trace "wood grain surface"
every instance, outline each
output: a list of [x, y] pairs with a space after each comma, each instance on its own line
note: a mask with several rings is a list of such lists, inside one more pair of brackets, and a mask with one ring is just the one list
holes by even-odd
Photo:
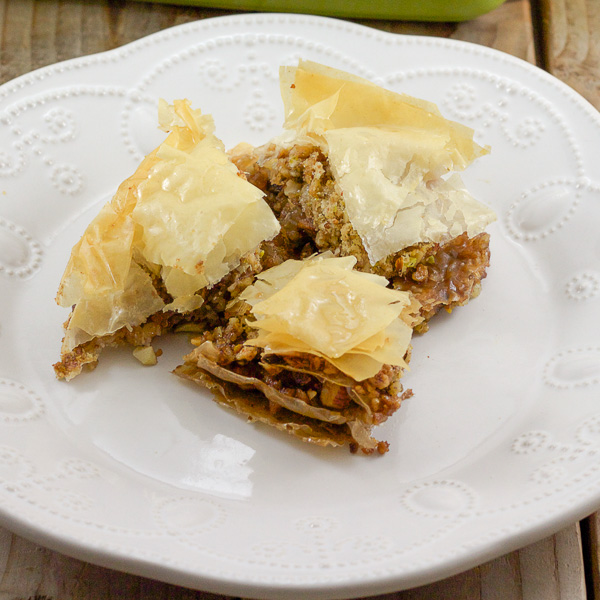
[[[83, 0], [0, 0], [0, 84], [35, 69], [67, 59], [91, 54], [118, 47], [165, 28], [187, 22], [232, 13], [209, 9], [130, 1]], [[396, 33], [449, 37], [481, 44], [502, 50], [534, 63], [532, 30], [528, 0], [510, 0], [494, 11], [475, 20], [460, 24], [440, 23], [415, 23], [355, 20], [355, 22]]]
[[[0, 0], [0, 83], [49, 64], [114, 48], [174, 25], [229, 13], [223, 11], [121, 0]], [[509, 0], [491, 13], [465, 23], [413, 23], [382, 21], [356, 21], [363, 24], [396, 33], [450, 37], [495, 48], [544, 67], [576, 89], [596, 106], [600, 108], [600, 0], [532, 0], [533, 6], [526, 0]], [[456, 576], [421, 588], [379, 596], [377, 600], [568, 600], [600, 599], [600, 546], [597, 541], [600, 531], [600, 516], [594, 515], [580, 526], [576, 523], [555, 535]], [[186, 589], [96, 566], [52, 551], [0, 528], [0, 600], [114, 600], [223, 600], [227, 597]]]
[[600, 2], [596, 0], [539, 0], [542, 35], [544, 42], [542, 50], [544, 54], [544, 64], [551, 73], [571, 86], [600, 110]]

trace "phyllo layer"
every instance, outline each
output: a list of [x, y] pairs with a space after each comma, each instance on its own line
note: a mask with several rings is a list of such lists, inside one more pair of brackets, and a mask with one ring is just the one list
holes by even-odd
[[322, 445], [348, 443], [353, 450], [386, 452], [387, 444], [371, 437], [371, 427], [384, 421], [399, 408], [401, 401], [412, 393], [403, 391], [400, 380], [410, 354], [410, 340], [419, 305], [409, 293], [390, 290], [384, 277], [353, 271], [355, 259], [324, 255], [301, 261], [291, 260], [260, 274], [257, 282], [242, 293], [239, 299], [248, 303], [246, 322], [236, 317], [224, 328], [207, 333], [196, 340], [197, 348], [186, 357], [184, 365], [175, 370], [177, 374], [205, 385], [217, 392], [218, 400], [233, 407], [250, 418], [269, 423], [305, 439]]
[[62, 349], [63, 363], [67, 354], [86, 342], [114, 334], [123, 328], [131, 329], [144, 323], [150, 316], [160, 312], [188, 313], [199, 308], [204, 300], [199, 291], [215, 284], [239, 265], [244, 256], [254, 251], [262, 241], [273, 238], [279, 232], [279, 224], [263, 197], [263, 193], [247, 181], [225, 153], [223, 143], [215, 136], [213, 118], [191, 108], [188, 101], [180, 100], [169, 106], [162, 100], [159, 105], [159, 127], [170, 133], [163, 143], [144, 159], [134, 174], [121, 184], [112, 200], [103, 207], [73, 249], [58, 291], [57, 302], [62, 306], [74, 308], [67, 323]]
[[311, 143], [319, 147], [327, 157], [333, 177], [344, 200], [347, 216], [363, 242], [372, 265], [392, 254], [417, 243], [444, 243], [464, 232], [473, 238], [495, 219], [493, 211], [469, 195], [457, 173], [490, 150], [475, 143], [471, 129], [443, 117], [434, 104], [390, 91], [352, 75], [308, 61], [301, 61], [297, 67], [282, 67], [280, 72], [281, 90], [286, 115], [284, 127], [289, 133], [276, 140], [283, 145]]

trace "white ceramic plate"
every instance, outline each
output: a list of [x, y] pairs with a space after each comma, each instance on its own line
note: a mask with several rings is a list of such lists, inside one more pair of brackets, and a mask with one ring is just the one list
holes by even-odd
[[[555, 531], [600, 506], [600, 250], [600, 182], [597, 177], [599, 114], [560, 82], [525, 63], [486, 48], [448, 40], [397, 36], [339, 21], [305, 16], [246, 15], [206, 20], [167, 30], [112, 52], [62, 63], [27, 75], [0, 87], [0, 513], [6, 526], [51, 547], [103, 565], [210, 591], [267, 598], [317, 598], [368, 595], [422, 584], [472, 566]], [[474, 194], [497, 209], [499, 220], [492, 227], [492, 265], [479, 298], [451, 315], [437, 318], [428, 334], [415, 340], [412, 367], [404, 382], [416, 393], [379, 432], [392, 446], [385, 457], [364, 457], [305, 445], [263, 426], [248, 424], [169, 372], [188, 348], [185, 338], [160, 341], [165, 353], [154, 369], [141, 368], [128, 351], [107, 352], [96, 370], [67, 384], [55, 381], [51, 365], [57, 359], [65, 311], [52, 301], [70, 250], [98, 208], [161, 137], [155, 126], [156, 99], [186, 97], [215, 116], [218, 132], [229, 146], [243, 140], [260, 143], [279, 132], [282, 117], [276, 68], [300, 57], [316, 60], [370, 78], [386, 86], [437, 102], [445, 115], [472, 126], [493, 152], [469, 169], [465, 179]]]

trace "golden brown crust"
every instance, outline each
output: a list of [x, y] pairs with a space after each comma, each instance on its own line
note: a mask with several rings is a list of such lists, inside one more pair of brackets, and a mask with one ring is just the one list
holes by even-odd
[[[247, 416], [249, 420], [268, 424], [308, 442], [324, 446], [347, 445], [353, 453], [359, 450], [366, 454], [388, 452], [388, 443], [372, 437], [371, 430], [395, 413], [412, 392], [401, 386], [402, 368], [386, 365], [373, 377], [361, 382], [354, 381], [324, 359], [310, 354], [263, 355], [262, 350], [244, 343], [257, 333], [244, 322], [250, 306], [237, 297], [252, 283], [260, 272], [290, 259], [303, 259], [317, 252], [329, 251], [338, 256], [354, 256], [357, 260], [356, 269], [386, 277], [394, 289], [411, 292], [421, 305], [421, 321], [414, 330], [426, 332], [429, 319], [443, 308], [449, 311], [477, 295], [489, 264], [489, 236], [484, 233], [471, 238], [464, 233], [444, 244], [424, 243], [413, 245], [371, 265], [364, 245], [347, 217], [342, 196], [333, 179], [327, 158], [317, 146], [297, 145], [284, 149], [271, 145], [233, 159], [246, 178], [266, 193], [266, 199], [281, 225], [280, 233], [243, 259], [242, 264], [213, 287], [202, 289], [203, 305], [194, 312], [183, 314], [167, 311], [154, 314], [142, 325], [97, 338], [63, 355], [54, 368], [58, 378], [70, 379], [87, 367], [93, 369], [103, 348], [122, 344], [148, 346], [154, 338], [185, 324], [192, 324], [203, 332], [195, 341], [197, 347], [174, 372], [211, 390], [218, 402]], [[166, 304], [171, 299], [158, 278], [154, 286]]]
[[[200, 293], [204, 300], [203, 305], [197, 310], [187, 313], [179, 313], [172, 311], [158, 312], [152, 315], [141, 325], [129, 328], [123, 327], [112, 334], [97, 337], [76, 347], [71, 351], [61, 353], [61, 360], [53, 365], [57, 378], [69, 380], [81, 373], [84, 368], [95, 368], [103, 348], [127, 345], [135, 347], [150, 345], [155, 338], [173, 330], [189, 324], [196, 326], [197, 330], [212, 329], [227, 322], [229, 317], [228, 306], [240, 293], [254, 281], [255, 274], [262, 270], [258, 251], [244, 257], [240, 265], [215, 286], [203, 289]], [[156, 277], [153, 282], [158, 293], [167, 303], [172, 299]]]
[[481, 281], [486, 275], [486, 270], [489, 265], [489, 234], [483, 233], [471, 238], [465, 233], [444, 244], [422, 243], [409, 246], [371, 266], [364, 245], [346, 215], [343, 198], [335, 184], [327, 158], [319, 147], [308, 144], [297, 144], [286, 148], [269, 144], [250, 153], [232, 158], [239, 169], [245, 172], [247, 179], [265, 191], [267, 201], [279, 219], [282, 229], [272, 244], [283, 246], [289, 255], [295, 248], [308, 246], [315, 252], [330, 251], [339, 256], [354, 256], [357, 260], [356, 269], [385, 276], [394, 288], [412, 292], [423, 307], [421, 313], [424, 321], [418, 328], [419, 332], [427, 331], [427, 321], [442, 309], [450, 310], [467, 302], [478, 295]]
[[155, 338], [172, 329], [183, 322], [182, 316], [172, 312], [161, 312], [153, 315], [143, 324], [130, 329], [123, 327], [113, 334], [98, 337], [76, 347], [72, 351], [61, 354], [61, 360], [53, 365], [56, 377], [68, 381], [81, 373], [84, 368], [91, 369], [95, 368], [99, 359], [100, 355], [104, 348], [128, 345], [136, 347], [143, 346], [149, 346]]
[[[177, 317], [170, 313], [158, 313], [139, 326], [130, 329], [124, 328], [110, 335], [98, 337], [62, 355], [61, 360], [54, 366], [57, 377], [68, 380], [80, 373], [84, 365], [94, 367], [103, 348], [122, 344], [147, 345], [157, 336], [184, 322], [196, 323], [200, 327], [211, 328], [226, 323], [231, 302], [251, 283], [259, 272], [279, 264], [290, 258], [303, 259], [318, 251], [330, 250], [336, 255], [357, 257], [357, 269], [387, 277], [395, 289], [411, 291], [422, 305], [421, 314], [424, 320], [415, 330], [423, 333], [428, 327], [428, 320], [441, 310], [463, 305], [478, 294], [489, 263], [489, 235], [484, 233], [472, 238], [464, 234], [443, 245], [426, 243], [411, 246], [371, 266], [364, 246], [345, 214], [343, 200], [334, 183], [326, 157], [318, 147], [310, 145], [297, 145], [285, 150], [270, 144], [257, 152], [234, 156], [233, 160], [249, 181], [267, 193], [266, 198], [281, 224], [281, 233], [244, 258], [241, 265], [216, 285], [201, 292], [206, 302], [198, 311]], [[163, 286], [155, 279], [155, 287], [165, 302], [171, 301]]]
[[354, 442], [346, 425], [338, 425], [316, 421], [283, 408], [273, 413], [261, 392], [241, 388], [231, 383], [215, 377], [190, 363], [186, 363], [177, 367], [173, 372], [183, 378], [199, 384], [205, 387], [215, 394], [217, 402], [235, 410], [246, 417], [251, 422], [258, 421], [275, 427], [299, 438], [303, 441], [323, 446], [340, 446]]
[[359, 382], [344, 374], [322, 357], [297, 352], [287, 355], [264, 355], [261, 349], [243, 344], [256, 332], [238, 318], [232, 318], [227, 325], [204, 333], [193, 341], [198, 347], [184, 358], [185, 363], [174, 371], [177, 375], [209, 387], [218, 394], [218, 401], [251, 418], [274, 426], [307, 441], [323, 445], [335, 445], [348, 444], [353, 451], [360, 450], [366, 454], [387, 452], [387, 442], [381, 442], [370, 436], [373, 426], [379, 425], [398, 410], [403, 400], [413, 395], [411, 390], [404, 391], [400, 382], [402, 368], [386, 365], [372, 378]]

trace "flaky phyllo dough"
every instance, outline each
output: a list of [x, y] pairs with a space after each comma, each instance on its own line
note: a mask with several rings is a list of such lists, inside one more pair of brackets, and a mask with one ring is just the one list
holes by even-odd
[[496, 218], [493, 212], [467, 192], [458, 173], [489, 150], [473, 142], [473, 130], [444, 118], [434, 104], [383, 89], [363, 79], [307, 61], [301, 61], [298, 67], [282, 67], [280, 72], [281, 90], [285, 111], [285, 133], [256, 150], [242, 144], [234, 150], [233, 159], [253, 183], [265, 191], [266, 197], [282, 225], [282, 233], [299, 246], [309, 242], [314, 251], [332, 250], [336, 255], [354, 255], [358, 260], [357, 268], [386, 276], [394, 288], [412, 291], [423, 305], [421, 311], [426, 320], [419, 327], [425, 331], [427, 320], [440, 309], [463, 304], [476, 295], [489, 263], [489, 238], [483, 229]]
[[57, 376], [69, 379], [78, 374], [84, 364], [95, 364], [101, 347], [125, 341], [138, 346], [147, 346], [153, 337], [176, 325], [209, 312], [202, 307], [207, 300], [207, 290], [213, 289], [233, 270], [253, 272], [252, 263], [258, 261], [253, 255], [261, 241], [273, 238], [279, 232], [279, 224], [263, 199], [263, 193], [246, 181], [226, 155], [222, 142], [215, 137], [213, 119], [190, 108], [188, 101], [176, 101], [172, 107], [161, 101], [159, 108], [160, 127], [170, 133], [164, 142], [145, 158], [134, 174], [121, 184], [112, 200], [104, 206], [73, 249], [59, 288], [57, 302], [62, 306], [73, 308], [66, 326], [60, 362], [55, 365]]
[[412, 330], [418, 317], [419, 304], [410, 293], [389, 289], [386, 278], [353, 270], [356, 260], [352, 257], [333, 257], [329, 255], [311, 257], [303, 261], [289, 260], [260, 274], [256, 283], [241, 294], [238, 300], [248, 306], [245, 324], [234, 318], [224, 330], [208, 333], [194, 340], [198, 347], [185, 358], [185, 364], [175, 370], [177, 374], [207, 386], [214, 391], [219, 401], [238, 410], [252, 419], [266, 422], [308, 441], [322, 445], [348, 443], [353, 451], [386, 453], [389, 445], [370, 436], [372, 427], [383, 422], [399, 408], [401, 401], [412, 393], [403, 391], [399, 380], [407, 366]]
[[388, 444], [373, 437], [372, 428], [389, 418], [412, 393], [399, 383], [410, 357], [412, 333], [427, 331], [429, 320], [442, 308], [449, 311], [476, 296], [489, 264], [489, 235], [483, 230], [496, 216], [467, 192], [458, 173], [489, 150], [474, 143], [472, 130], [444, 118], [435, 105], [384, 89], [367, 81], [315, 63], [300, 61], [298, 67], [282, 67], [280, 77], [285, 113], [284, 133], [262, 146], [239, 145], [227, 154], [214, 133], [213, 120], [183, 101], [159, 105], [159, 123], [169, 136], [118, 189], [74, 248], [59, 288], [58, 303], [73, 309], [65, 327], [61, 359], [54, 367], [58, 378], [71, 379], [86, 366], [94, 367], [102, 347], [129, 343], [145, 365], [156, 361], [151, 341], [166, 331], [194, 330], [194, 347], [174, 373], [211, 390], [217, 401], [249, 417], [319, 445], [349, 445], [352, 451], [386, 453]]

